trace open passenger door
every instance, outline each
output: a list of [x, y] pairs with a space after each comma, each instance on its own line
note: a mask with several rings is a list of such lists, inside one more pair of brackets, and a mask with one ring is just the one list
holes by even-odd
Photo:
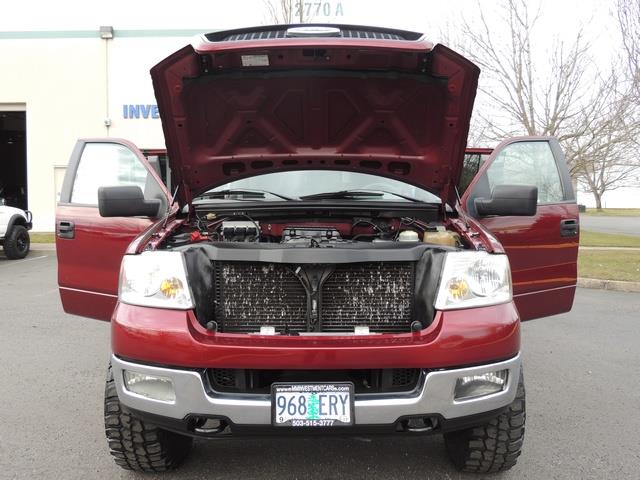
[[[579, 237], [579, 223], [578, 208], [564, 156], [557, 140], [551, 137], [520, 137], [510, 139], [498, 145], [485, 162], [481, 164], [477, 173], [462, 195], [461, 208], [485, 227], [501, 242], [509, 258], [512, 271], [514, 300], [523, 321], [570, 311], [572, 307], [577, 277], [577, 260]], [[503, 185], [527, 185], [537, 187], [538, 195], [537, 208], [534, 216], [481, 216], [476, 207], [483, 200], [490, 199], [496, 187]]]
[[137, 147], [127, 140], [101, 139], [79, 140], [74, 149], [68, 165], [56, 213], [56, 246], [58, 262], [58, 284], [64, 312], [109, 321], [116, 304], [120, 264], [125, 251], [134, 238], [158, 221], [147, 217], [123, 217], [105, 218], [100, 215], [98, 207], [98, 188], [102, 186], [138, 186], [144, 193], [144, 198], [160, 200], [157, 217], [163, 216], [169, 204], [169, 194], [158, 175]]

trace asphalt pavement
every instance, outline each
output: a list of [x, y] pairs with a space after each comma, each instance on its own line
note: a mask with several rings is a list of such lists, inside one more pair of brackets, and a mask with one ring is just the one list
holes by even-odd
[[470, 479], [489, 478], [510, 479], [640, 479], [640, 373], [640, 294], [580, 289], [572, 313], [528, 322], [523, 327], [523, 349], [527, 394], [527, 424], [524, 451], [516, 468], [505, 474], [485, 477], [459, 474], [449, 465], [440, 436], [424, 437], [230, 440], [226, 441], [197, 441], [189, 459], [179, 471], [161, 475], [141, 475], [122, 470], [112, 462], [103, 433], [102, 410], [104, 380], [109, 351], [109, 324], [63, 314], [56, 287], [55, 252], [34, 252], [24, 261], [10, 261], [0, 258], [0, 479], [237, 479], [358, 479]]
[[636, 236], [640, 236], [640, 216], [630, 217], [616, 217], [581, 215], [580, 218], [580, 225], [583, 230], [605, 233], [631, 235]]

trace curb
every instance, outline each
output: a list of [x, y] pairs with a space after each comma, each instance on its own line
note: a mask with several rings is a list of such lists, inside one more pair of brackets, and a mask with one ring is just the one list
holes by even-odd
[[584, 278], [577, 278], [577, 286], [583, 288], [598, 289], [616, 291], [627, 292], [640, 293], [640, 282], [621, 281]]

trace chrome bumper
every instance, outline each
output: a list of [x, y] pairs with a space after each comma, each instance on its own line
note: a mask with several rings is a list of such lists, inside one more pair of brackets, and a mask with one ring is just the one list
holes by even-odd
[[[412, 394], [377, 394], [355, 395], [355, 425], [384, 425], [393, 424], [401, 417], [439, 414], [447, 420], [492, 411], [508, 405], [515, 399], [522, 359], [519, 354], [509, 360], [480, 366], [429, 372], [422, 378], [417, 391]], [[126, 406], [139, 411], [176, 419], [182, 419], [191, 414], [225, 417], [236, 425], [271, 425], [271, 401], [268, 395], [246, 395], [223, 393], [207, 393], [202, 375], [198, 372], [169, 368], [162, 368], [124, 361], [112, 355], [112, 368], [120, 402]], [[506, 388], [501, 392], [477, 398], [461, 401], [454, 400], [454, 388], [459, 377], [485, 373], [508, 368], [509, 372]], [[171, 378], [175, 389], [176, 400], [171, 403], [150, 399], [128, 391], [123, 385], [123, 370], [162, 376]]]

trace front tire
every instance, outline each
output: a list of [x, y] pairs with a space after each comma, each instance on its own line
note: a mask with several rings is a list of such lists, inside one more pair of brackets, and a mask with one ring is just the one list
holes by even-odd
[[525, 405], [525, 393], [523, 376], [521, 371], [515, 400], [510, 404], [507, 410], [486, 424], [464, 430], [444, 434], [445, 445], [450, 458], [458, 469], [465, 472], [480, 473], [499, 472], [507, 470], [513, 467], [521, 453], [524, 437], [526, 412]]
[[22, 259], [28, 254], [30, 246], [30, 239], [28, 231], [23, 225], [14, 225], [8, 233], [5, 238], [3, 247], [6, 257], [10, 259]]
[[120, 404], [113, 378], [112, 368], [109, 364], [105, 390], [105, 408], [104, 412], [105, 430], [110, 452], [119, 466], [125, 469], [146, 472], [158, 472], [174, 469], [182, 463], [189, 453], [192, 443], [192, 438], [163, 430], [136, 417]]

